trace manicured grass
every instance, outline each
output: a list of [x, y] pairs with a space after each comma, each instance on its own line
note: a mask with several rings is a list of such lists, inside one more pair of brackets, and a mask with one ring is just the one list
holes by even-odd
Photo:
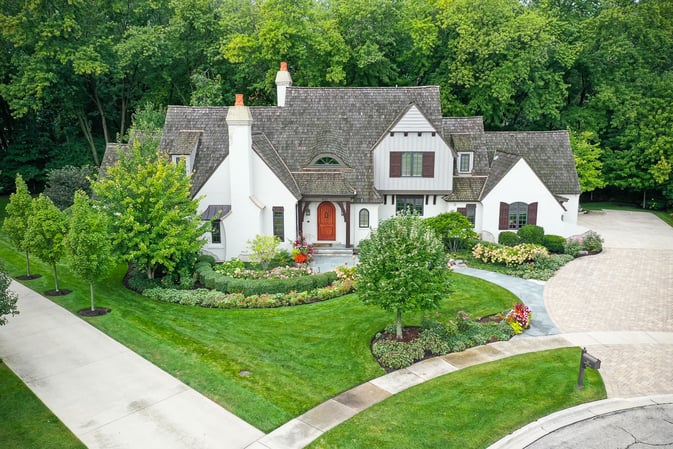
[[48, 448], [53, 449], [73, 449], [86, 448], [36, 396], [31, 391], [9, 368], [0, 361], [0, 423], [0, 444], [3, 448], [22, 449]]
[[590, 203], [585, 203], [581, 204], [582, 208], [590, 211], [593, 210], [601, 210], [605, 209], [612, 210], [620, 210], [642, 212], [649, 212], [654, 214], [668, 224], [673, 227], [673, 213], [670, 211], [655, 211], [639, 208], [630, 203], [608, 202], [592, 202]]
[[519, 428], [553, 412], [587, 402], [606, 398], [605, 388], [599, 374], [593, 370], [586, 370], [584, 389], [575, 390], [580, 352], [579, 348], [562, 349], [521, 355], [461, 370], [402, 392], [366, 410], [328, 432], [308, 447], [315, 449], [398, 448], [441, 448], [482, 449]]
[[[369, 346], [372, 336], [395, 319], [392, 315], [372, 306], [365, 306], [354, 294], [325, 302], [288, 308], [247, 310], [220, 310], [176, 305], [149, 300], [125, 289], [120, 282], [126, 268], [120, 265], [113, 275], [96, 286], [96, 306], [112, 308], [111, 314], [87, 320], [114, 338], [263, 431], [267, 432], [339, 393], [385, 373], [371, 357]], [[440, 312], [445, 316], [453, 317], [458, 310], [464, 310], [475, 316], [489, 315], [509, 308], [517, 299], [506, 290], [478, 279], [454, 274], [453, 292], [441, 305]], [[60, 288], [74, 291], [69, 296], [51, 298], [72, 312], [88, 306], [88, 285], [69, 274], [65, 265], [58, 268]], [[13, 250], [5, 236], [0, 233], [0, 256], [12, 276], [25, 275], [25, 258]], [[40, 293], [53, 288], [51, 270], [35, 258], [31, 258], [32, 272], [43, 274], [41, 278], [24, 283]], [[422, 315], [418, 313], [404, 315], [405, 324], [419, 324]], [[252, 374], [244, 377], [238, 373], [244, 369]]]

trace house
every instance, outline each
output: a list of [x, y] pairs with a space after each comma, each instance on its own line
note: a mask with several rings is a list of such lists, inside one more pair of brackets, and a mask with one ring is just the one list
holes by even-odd
[[176, 161], [184, 159], [193, 179], [192, 195], [203, 198], [200, 204], [202, 218], [214, 223], [204, 250], [222, 260], [244, 255], [248, 240], [258, 234], [277, 235], [287, 246], [300, 235], [310, 243], [352, 248], [369, 235], [379, 222], [409, 207], [426, 217], [457, 210], [469, 219], [484, 239], [495, 241], [502, 230], [514, 231], [526, 224], [540, 224], [548, 234], [568, 236], [576, 233], [580, 187], [567, 132], [485, 132], [482, 117], [442, 117], [438, 86], [362, 88], [295, 88], [284, 62], [277, 75], [277, 107], [248, 107], [239, 94], [233, 107], [207, 107], [169, 106], [160, 147]]

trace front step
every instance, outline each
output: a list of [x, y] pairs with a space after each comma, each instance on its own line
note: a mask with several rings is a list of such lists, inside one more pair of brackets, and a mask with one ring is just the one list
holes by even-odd
[[337, 257], [349, 257], [353, 256], [353, 248], [337, 247], [314, 247], [314, 256]]

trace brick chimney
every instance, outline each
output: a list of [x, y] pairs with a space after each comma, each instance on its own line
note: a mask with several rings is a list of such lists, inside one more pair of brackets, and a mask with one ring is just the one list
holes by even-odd
[[280, 62], [280, 69], [277, 73], [275, 81], [277, 88], [277, 105], [281, 107], [285, 106], [286, 88], [292, 85], [292, 79], [287, 67], [287, 62]]

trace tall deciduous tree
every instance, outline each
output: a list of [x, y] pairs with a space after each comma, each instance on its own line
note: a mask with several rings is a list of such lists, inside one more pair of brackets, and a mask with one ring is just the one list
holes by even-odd
[[5, 271], [4, 267], [0, 263], [0, 326], [6, 324], [7, 320], [5, 316], [10, 315], [14, 316], [19, 313], [16, 305], [18, 298], [17, 294], [9, 289], [11, 283], [11, 279]]
[[52, 266], [53, 270], [56, 294], [60, 294], [57, 270], [57, 264], [65, 255], [65, 241], [68, 230], [68, 221], [66, 215], [56, 207], [52, 201], [45, 194], [40, 194], [39, 197], [33, 200], [32, 214], [29, 219], [26, 237], [29, 242], [30, 249], [38, 258]]
[[197, 214], [198, 201], [190, 198], [190, 177], [186, 172], [184, 163], [174, 164], [164, 153], [158, 153], [158, 141], [150, 136], [134, 141], [128, 153], [121, 152], [119, 162], [113, 166], [93, 185], [93, 190], [110, 217], [112, 242], [117, 253], [125, 260], [134, 264], [145, 272], [152, 280], [160, 266], [173, 273], [186, 259], [194, 256], [205, 243], [201, 237], [210, 223], [201, 221]]
[[104, 211], [82, 191], [78, 190], [75, 194], [70, 221], [70, 225], [66, 243], [68, 267], [75, 273], [89, 282], [91, 310], [95, 311], [94, 300], [94, 282], [109, 273], [114, 261], [112, 254], [112, 245], [109, 238], [108, 218]]
[[15, 192], [10, 195], [9, 202], [6, 207], [7, 215], [4, 220], [2, 229], [9, 237], [13, 245], [20, 251], [25, 252], [26, 262], [26, 277], [31, 279], [30, 262], [30, 249], [29, 242], [26, 237], [30, 217], [32, 214], [33, 200], [25, 183], [21, 175], [17, 174], [15, 179], [16, 187]]
[[571, 131], [569, 135], [574, 158], [582, 192], [590, 192], [598, 188], [603, 188], [606, 184], [602, 174], [602, 163], [601, 159], [602, 151], [599, 144], [595, 142], [596, 138], [595, 134], [590, 131], [585, 131], [579, 132]]
[[448, 295], [449, 277], [448, 260], [441, 240], [424, 223], [422, 218], [406, 214], [386, 220], [379, 225], [378, 229], [372, 232], [371, 238], [361, 242], [360, 249], [359, 263], [356, 268], [358, 276], [357, 287], [358, 294], [365, 303], [377, 305], [396, 314], [397, 339], [402, 338], [402, 313], [411, 310], [425, 310], [436, 308], [441, 300]]

